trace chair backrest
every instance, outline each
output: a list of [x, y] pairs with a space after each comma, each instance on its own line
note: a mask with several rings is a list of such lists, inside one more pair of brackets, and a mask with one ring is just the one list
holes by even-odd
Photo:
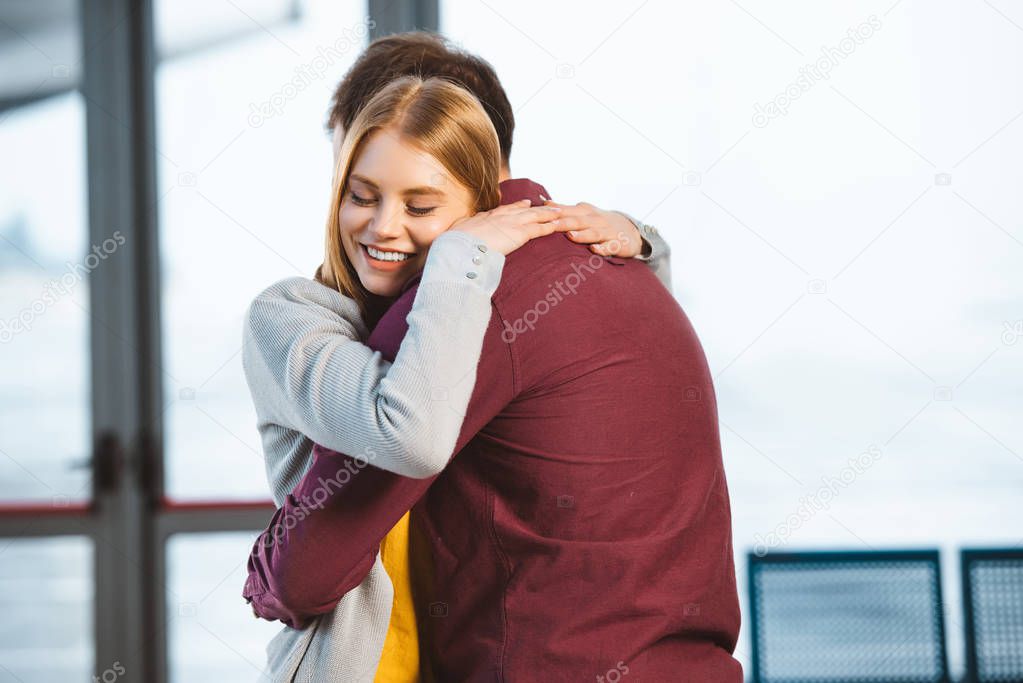
[[1002, 683], [1023, 682], [1023, 548], [1008, 549], [966, 549], [961, 552], [961, 568], [968, 680], [980, 683], [997, 682]]
[[816, 683], [924, 683], [948, 682], [939, 554], [937, 550], [916, 551], [815, 552], [748, 554], [748, 569], [752, 646], [752, 680], [756, 683], [786, 683], [811, 680]]

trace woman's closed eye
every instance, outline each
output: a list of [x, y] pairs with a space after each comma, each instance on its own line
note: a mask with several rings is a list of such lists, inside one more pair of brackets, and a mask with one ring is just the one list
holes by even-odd
[[[353, 190], [349, 190], [349, 195], [353, 203], [358, 206], [368, 207], [374, 205], [377, 200], [373, 197], [362, 197]], [[410, 205], [406, 205], [406, 210], [410, 215], [418, 217], [427, 216], [431, 214], [437, 207], [433, 206], [427, 207], [419, 207]]]
[[373, 204], [375, 200], [372, 198], [365, 198], [360, 196], [356, 194], [354, 190], [350, 190], [349, 193], [350, 197], [355, 204], [361, 206], [369, 206]]
[[407, 205], [406, 209], [411, 215], [416, 216], [426, 216], [433, 212], [436, 207], [418, 207]]

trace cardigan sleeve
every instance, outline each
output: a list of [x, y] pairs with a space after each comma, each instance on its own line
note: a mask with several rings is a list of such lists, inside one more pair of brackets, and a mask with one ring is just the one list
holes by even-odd
[[[670, 247], [655, 227], [644, 223], [623, 212], [619, 212], [626, 217], [635, 225], [641, 236], [644, 246], [643, 250], [635, 258], [646, 263], [669, 292], [673, 293], [671, 273]], [[647, 251], [648, 246], [650, 252], [644, 255], [643, 252]]]
[[[436, 478], [408, 479], [372, 466], [376, 462], [353, 458], [317, 445], [313, 450], [313, 465], [255, 542], [248, 561], [248, 576], [242, 596], [251, 602], [255, 614], [263, 619], [279, 620], [298, 629], [314, 616], [329, 613], [345, 594], [361, 582], [372, 565], [382, 539], [408, 510], [423, 497]], [[479, 381], [473, 390], [455, 448], [457, 453], [512, 400], [516, 392], [513, 367], [514, 344], [505, 340], [503, 319], [496, 305], [486, 333], [478, 369]], [[409, 298], [417, 293], [410, 291], [396, 302], [384, 317], [393, 317], [395, 325], [379, 325], [367, 343], [389, 356], [388, 347], [407, 333], [400, 321], [411, 318]]]
[[361, 342], [362, 322], [353, 318], [352, 300], [347, 300], [347, 317], [336, 312], [346, 310], [338, 292], [303, 278], [288, 278], [262, 292], [249, 307], [244, 328], [243, 365], [257, 409], [266, 452], [279, 440], [279, 427], [294, 430], [332, 450], [371, 460], [374, 466], [408, 477], [425, 478], [439, 473], [451, 457], [474, 383], [483, 338], [491, 313], [490, 298], [499, 283], [505, 257], [462, 231], [447, 231], [432, 244], [408, 321], [408, 332], [392, 364]]

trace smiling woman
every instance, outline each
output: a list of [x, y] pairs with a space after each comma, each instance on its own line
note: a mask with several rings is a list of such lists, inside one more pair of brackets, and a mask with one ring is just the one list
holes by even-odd
[[455, 221], [468, 215], [474, 210], [468, 188], [451, 180], [450, 174], [436, 159], [418, 149], [394, 125], [371, 132], [365, 139], [354, 165], [341, 201], [338, 219], [344, 249], [361, 282], [375, 295], [396, 296], [408, 279], [423, 267], [424, 259], [431, 243]]
[[356, 118], [345, 137], [340, 150], [327, 229], [327, 253], [321, 274], [323, 282], [364, 305], [367, 293], [387, 297], [397, 296], [406, 282], [423, 267], [426, 254], [433, 241], [458, 220], [495, 207], [499, 201], [498, 181], [501, 151], [493, 125], [476, 98], [462, 88], [442, 79], [398, 79], [377, 94]]

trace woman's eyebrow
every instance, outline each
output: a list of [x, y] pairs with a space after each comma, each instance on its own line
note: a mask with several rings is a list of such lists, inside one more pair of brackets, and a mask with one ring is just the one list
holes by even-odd
[[379, 185], [364, 176], [357, 174], [352, 173], [349, 180], [355, 180], [367, 185], [376, 190], [379, 190]]
[[422, 196], [426, 195], [429, 196], [444, 197], [445, 194], [441, 188], [429, 186], [424, 186], [420, 187], [417, 187], [404, 190], [403, 193], [406, 196]]
[[[432, 186], [420, 186], [407, 189], [402, 191], [403, 196], [432, 196], [440, 198], [446, 197], [446, 193], [440, 187]], [[380, 191], [379, 185], [365, 176], [353, 173], [350, 177], [350, 180], [359, 182], [368, 186], [375, 191]]]

